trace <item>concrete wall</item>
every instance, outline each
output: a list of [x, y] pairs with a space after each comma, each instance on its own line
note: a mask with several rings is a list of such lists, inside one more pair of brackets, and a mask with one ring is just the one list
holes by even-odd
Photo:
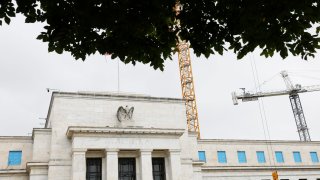
[[[271, 142], [251, 140], [198, 140], [198, 151], [206, 151], [206, 160], [207, 162], [202, 165], [202, 175], [204, 180], [254, 180], [258, 179], [262, 180], [271, 180], [272, 171], [277, 170], [279, 175], [279, 179], [286, 179], [295, 180], [304, 179], [313, 180], [320, 179], [320, 163], [314, 163], [311, 161], [310, 152], [317, 152], [318, 156], [320, 155], [320, 142], [281, 141], [271, 141]], [[218, 163], [217, 151], [225, 151], [227, 156], [227, 163]], [[245, 151], [246, 153], [247, 163], [239, 163], [238, 160], [237, 151]], [[276, 163], [274, 152], [276, 151], [282, 151], [284, 158], [284, 163]], [[265, 155], [266, 163], [258, 163], [256, 151], [264, 151]], [[298, 163], [294, 162], [293, 151], [300, 151], [302, 162]]]
[[3, 180], [29, 180], [29, 177], [27, 173], [21, 173], [23, 174], [19, 173], [10, 173], [6, 174], [0, 173], [0, 179]]
[[[0, 180], [28, 180], [29, 178], [28, 174], [26, 170], [26, 163], [32, 159], [32, 137], [0, 137]], [[8, 161], [9, 151], [22, 151], [21, 165], [8, 166]]]
[[[26, 162], [30, 161], [32, 158], [32, 138], [30, 137], [0, 137], [0, 169], [4, 170], [15, 169], [26, 169]], [[22, 155], [21, 164], [19, 165], [12, 166], [8, 166], [8, 161], [9, 151], [22, 151]]]
[[[146, 128], [150, 128], [154, 127], [159, 128], [184, 129], [187, 127], [186, 123], [185, 106], [184, 101], [178, 99], [174, 99], [128, 96], [105, 96], [96, 96], [92, 95], [84, 96], [76, 95], [54, 94], [52, 106], [49, 116], [48, 128], [53, 128], [58, 125], [61, 126], [66, 127], [74, 125], [79, 126], [102, 126], [119, 127], [138, 126]], [[133, 120], [125, 122], [119, 122], [116, 117], [117, 111], [120, 106], [127, 106], [134, 107]], [[65, 128], [64, 132], [66, 132]]]
[[[311, 166], [315, 165], [320, 166], [320, 163], [314, 163], [311, 161], [310, 152], [316, 152], [320, 158], [320, 142], [311, 142], [289, 141], [272, 141], [271, 144], [265, 141], [245, 140], [199, 140], [198, 143], [198, 151], [206, 151], [206, 156], [207, 162], [204, 166], [268, 166], [272, 165], [273, 166]], [[227, 163], [218, 163], [217, 151], [225, 151], [227, 156]], [[247, 163], [239, 163], [238, 160], [237, 151], [246, 151]], [[274, 151], [282, 151], [284, 158], [284, 163], [279, 163], [275, 161]], [[266, 163], [258, 163], [257, 158], [256, 151], [264, 151], [265, 155]], [[301, 155], [302, 161], [301, 163], [294, 162], [293, 155], [293, 151], [299, 151]]]
[[50, 155], [51, 137], [51, 129], [34, 129], [33, 132], [33, 141], [34, 139], [33, 148], [33, 153], [32, 162], [49, 162]]

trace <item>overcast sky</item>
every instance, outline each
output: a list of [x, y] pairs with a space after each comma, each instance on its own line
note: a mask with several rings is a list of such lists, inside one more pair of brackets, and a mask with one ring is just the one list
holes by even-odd
[[[15, 135], [30, 135], [33, 127], [43, 127], [44, 122], [42, 118], [46, 117], [51, 94], [46, 92], [46, 88], [58, 89], [62, 91], [118, 91], [117, 61], [100, 55], [91, 56], [84, 62], [74, 60], [68, 52], [61, 55], [47, 52], [47, 44], [35, 39], [42, 30], [42, 24], [25, 24], [22, 17], [13, 19], [10, 26], [5, 25], [0, 28], [0, 136]], [[295, 84], [310, 85], [320, 85], [320, 53], [313, 59], [306, 61], [302, 60], [298, 57], [290, 57], [284, 60], [277, 56], [267, 59], [259, 56], [258, 52], [249, 55], [241, 60], [237, 60], [235, 55], [231, 53], [220, 56], [212, 56], [208, 59], [192, 55], [192, 63], [201, 132], [202, 138], [216, 139], [220, 138], [235, 139], [265, 139], [258, 105], [257, 101], [241, 103], [235, 107], [232, 102], [231, 92], [243, 88], [254, 91], [255, 83], [252, 68], [256, 64], [260, 83], [267, 82], [261, 87], [263, 91], [272, 90], [284, 90], [286, 86], [278, 73], [283, 70], [288, 70], [291, 78]], [[168, 60], [165, 64], [165, 72], [155, 71], [147, 65], [137, 64], [136, 66], [120, 64], [120, 92], [132, 92], [160, 97], [176, 97], [181, 98], [181, 89], [177, 56], [174, 56], [173, 61]], [[268, 126], [270, 131], [271, 139], [298, 140], [298, 135], [288, 96], [278, 96], [263, 99]], [[320, 141], [320, 92], [313, 92], [300, 95], [305, 115], [310, 132], [312, 140]]]

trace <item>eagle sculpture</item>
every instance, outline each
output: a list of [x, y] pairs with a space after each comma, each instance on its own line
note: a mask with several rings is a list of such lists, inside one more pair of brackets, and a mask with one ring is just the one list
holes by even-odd
[[132, 119], [132, 115], [134, 110], [134, 107], [131, 107], [130, 110], [128, 106], [124, 106], [126, 107], [124, 109], [121, 105], [118, 109], [117, 114], [117, 118], [120, 122], [125, 121], [131, 120]]

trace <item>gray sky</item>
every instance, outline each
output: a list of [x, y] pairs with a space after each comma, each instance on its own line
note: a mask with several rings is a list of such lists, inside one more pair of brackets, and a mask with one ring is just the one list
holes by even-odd
[[[50, 93], [47, 93], [46, 88], [52, 88], [64, 91], [117, 91], [117, 61], [100, 55], [91, 56], [84, 62], [74, 60], [67, 52], [62, 55], [47, 52], [47, 44], [35, 39], [42, 29], [42, 24], [24, 24], [22, 16], [12, 20], [12, 25], [0, 27], [0, 136], [9, 135], [27, 135], [32, 132], [32, 128], [43, 126], [44, 120], [38, 119], [46, 116], [49, 105]], [[243, 87], [254, 91], [254, 85], [252, 65], [256, 64], [260, 83], [264, 82], [283, 70], [288, 70], [292, 81], [304, 85], [320, 85], [320, 52], [315, 58], [308, 61], [301, 60], [297, 57], [290, 57], [284, 60], [277, 56], [267, 59], [259, 56], [259, 52], [249, 55], [241, 60], [236, 60], [235, 54], [229, 53], [222, 56], [212, 56], [208, 59], [192, 55], [192, 62], [200, 125], [202, 138], [264, 139], [263, 130], [257, 102], [239, 103], [238, 107], [232, 104], [231, 92]], [[168, 60], [165, 64], [165, 72], [155, 71], [147, 65], [137, 64], [136, 66], [120, 64], [120, 92], [132, 92], [162, 97], [176, 97], [181, 98], [181, 90], [177, 56], [174, 56], [173, 61]], [[271, 139], [282, 139], [299, 140], [288, 96], [263, 98]], [[320, 140], [320, 115], [319, 111], [320, 103], [320, 92], [314, 92], [300, 95], [312, 140]], [[277, 76], [263, 85], [261, 90], [280, 90], [285, 89], [285, 85], [281, 77]]]

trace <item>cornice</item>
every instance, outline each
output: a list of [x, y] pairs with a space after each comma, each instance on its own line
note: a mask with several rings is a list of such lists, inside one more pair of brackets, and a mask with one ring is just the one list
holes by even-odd
[[184, 129], [171, 129], [151, 128], [142, 128], [128, 127], [124, 128], [116, 127], [84, 127], [70, 126], [67, 131], [66, 134], [68, 138], [72, 138], [74, 135], [79, 134], [84, 135], [88, 135], [97, 134], [95, 135], [102, 134], [119, 134], [124, 135], [122, 134], [142, 135], [167, 135], [180, 137], [185, 131]]
[[273, 169], [282, 170], [320, 170], [320, 167], [317, 165], [311, 166], [313, 165], [308, 165], [306, 166], [202, 166], [201, 169], [204, 170], [224, 170], [222, 171], [228, 170], [235, 171], [240, 170], [238, 171], [253, 170], [275, 170]]
[[147, 101], [166, 102], [177, 102], [182, 103], [186, 102], [182, 99], [178, 98], [157, 97], [153, 97], [146, 95], [135, 94], [125, 93], [121, 93], [101, 92], [53, 92], [53, 97], [59, 97], [78, 98], [90, 98], [95, 99], [99, 98], [106, 99], [122, 99], [138, 101]]
[[41, 168], [44, 169], [42, 168], [47, 169], [48, 167], [48, 162], [28, 162], [26, 166], [27, 166], [27, 170], [28, 172], [33, 168]]
[[0, 171], [0, 177], [1, 175], [5, 175], [10, 174], [8, 175], [17, 174], [27, 174], [27, 173], [26, 169], [3, 169], [1, 170]]
[[301, 146], [310, 145], [314, 145], [318, 146], [320, 145], [320, 141], [311, 141], [305, 142], [294, 140], [252, 140], [234, 139], [200, 139], [199, 141], [198, 139], [198, 144], [214, 144], [231, 145], [229, 144], [236, 145], [240, 145], [244, 144], [249, 145], [256, 145], [260, 144], [263, 145], [268, 144], [275, 145], [279, 144], [279, 145], [283, 144], [298, 145], [296, 146], [303, 145]]
[[10, 142], [8, 143], [16, 142], [31, 143], [32, 143], [32, 137], [30, 136], [0, 136], [0, 142]]

